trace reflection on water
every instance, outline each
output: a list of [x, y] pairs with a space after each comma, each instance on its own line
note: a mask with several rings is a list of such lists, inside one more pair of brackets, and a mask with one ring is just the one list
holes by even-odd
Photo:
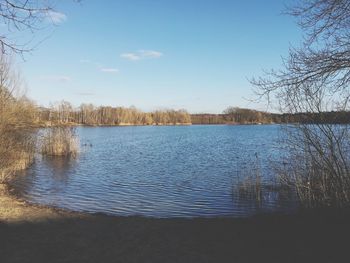
[[68, 183], [69, 177], [69, 176], [72, 172], [77, 164], [77, 162], [75, 158], [60, 157], [45, 157], [42, 161], [44, 165], [51, 168], [52, 170], [52, 174], [53, 178], [51, 179], [55, 182], [66, 185]]
[[[273, 160], [277, 160], [281, 153], [275, 148], [279, 135], [279, 126], [263, 126], [195, 126], [173, 127], [138, 127], [78, 128], [83, 150], [77, 159], [55, 158], [38, 158], [32, 168], [15, 179], [13, 185], [28, 201], [56, 206], [79, 211], [100, 212], [117, 215], [139, 215], [159, 217], [228, 216], [245, 216], [260, 212], [277, 211], [288, 211], [294, 207], [293, 194], [283, 191], [274, 184], [271, 167]], [[261, 178], [258, 199], [256, 193], [240, 189], [240, 182], [248, 175], [256, 173], [257, 169]], [[255, 159], [259, 155], [259, 164], [257, 168]]]

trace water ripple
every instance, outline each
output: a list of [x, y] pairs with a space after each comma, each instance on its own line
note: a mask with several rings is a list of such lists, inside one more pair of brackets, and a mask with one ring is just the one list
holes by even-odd
[[271, 161], [280, 155], [274, 147], [278, 141], [279, 131], [278, 126], [200, 126], [178, 127], [139, 127], [79, 128], [79, 134], [82, 142], [88, 141], [94, 146], [84, 151], [75, 161], [59, 158], [38, 158], [32, 168], [25, 174], [17, 177], [13, 185], [28, 201], [80, 211], [92, 212], [101, 212], [114, 215], [137, 215], [157, 217], [244, 216], [262, 212], [290, 209], [295, 205], [291, 199], [271, 190], [264, 192], [261, 203], [257, 204], [256, 199], [242, 198], [233, 190], [237, 185], [239, 177], [254, 172], [256, 162], [255, 155], [259, 156], [259, 168], [265, 184], [271, 180]]

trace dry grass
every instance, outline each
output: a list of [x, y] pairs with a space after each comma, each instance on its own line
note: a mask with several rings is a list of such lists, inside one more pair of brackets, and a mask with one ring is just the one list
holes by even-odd
[[75, 157], [79, 152], [79, 140], [75, 133], [75, 129], [71, 127], [53, 127], [46, 130], [42, 138], [41, 145], [41, 154], [49, 156], [60, 156]]
[[259, 207], [262, 201], [263, 190], [262, 181], [262, 173], [259, 159], [257, 154], [255, 154], [255, 159], [256, 160], [252, 161], [250, 169], [246, 169], [244, 173], [239, 175], [237, 179], [238, 181], [235, 183], [233, 191], [237, 196], [238, 194], [239, 199], [250, 200], [254, 200]]
[[11, 158], [12, 162], [8, 164], [0, 169], [0, 183], [6, 182], [9, 179], [18, 171], [26, 169], [33, 163], [34, 159], [34, 152], [29, 152], [23, 149], [23, 150], [16, 151], [17, 156]]
[[257, 204], [261, 205], [262, 197], [262, 188], [260, 175], [256, 175], [256, 174], [252, 175], [248, 175], [244, 176], [242, 180], [241, 178], [237, 185], [238, 193], [240, 198], [248, 200], [255, 200]]

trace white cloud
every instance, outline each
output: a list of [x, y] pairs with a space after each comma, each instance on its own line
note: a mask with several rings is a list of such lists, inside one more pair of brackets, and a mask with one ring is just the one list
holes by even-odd
[[66, 21], [67, 20], [67, 16], [64, 14], [59, 12], [53, 11], [48, 11], [46, 16], [49, 21], [55, 24], [60, 24]]
[[81, 58], [80, 63], [85, 64], [90, 64], [95, 66], [98, 71], [112, 74], [115, 74], [119, 72], [119, 69], [115, 68], [113, 68], [105, 67], [102, 63], [98, 62], [95, 62], [91, 60], [87, 59], [82, 59]]
[[142, 58], [138, 55], [134, 53], [124, 53], [119, 56], [121, 57], [132, 61], [136, 61], [141, 59]]
[[160, 58], [164, 54], [158, 51], [150, 50], [139, 50], [139, 51], [132, 53], [123, 53], [119, 56], [121, 57], [128, 60], [132, 61], [136, 61], [144, 59], [153, 59]]
[[44, 76], [41, 76], [40, 79], [45, 81], [62, 82], [67, 82], [71, 81], [71, 78], [69, 76], [57, 75], [48, 75]]
[[120, 71], [118, 69], [114, 68], [100, 68], [101, 73], [102, 72], [109, 73], [117, 73]]

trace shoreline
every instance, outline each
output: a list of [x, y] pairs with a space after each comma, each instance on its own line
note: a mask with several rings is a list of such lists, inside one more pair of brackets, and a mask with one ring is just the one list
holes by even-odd
[[88, 216], [83, 213], [52, 207], [44, 205], [30, 203], [21, 198], [15, 193], [13, 191], [9, 185], [2, 183], [0, 185], [0, 222], [10, 223], [24, 221], [33, 221], [45, 219], [52, 219], [64, 217], [79, 216]]
[[63, 210], [45, 206], [30, 204], [13, 196], [7, 186], [0, 184], [0, 246], [2, 262], [153, 262], [263, 262], [267, 261], [272, 262], [341, 262], [348, 256], [347, 249], [348, 245], [347, 241], [350, 234], [350, 211], [333, 210], [326, 212], [303, 212], [291, 215], [283, 215], [279, 214], [254, 216], [249, 218], [173, 218], [163, 219], [155, 218], [110, 216], [102, 214], [90, 214]]
[[192, 123], [160, 124], [98, 124], [92, 125], [92, 124], [70, 123], [65, 123], [49, 124], [41, 123], [37, 124], [38, 129], [39, 128], [43, 128], [62, 127], [168, 127], [189, 126], [249, 126], [270, 125], [277, 125], [294, 124], [292, 123], [259, 123], [261, 122], [254, 123], [256, 122], [250, 123], [234, 123], [228, 122], [226, 123]]

